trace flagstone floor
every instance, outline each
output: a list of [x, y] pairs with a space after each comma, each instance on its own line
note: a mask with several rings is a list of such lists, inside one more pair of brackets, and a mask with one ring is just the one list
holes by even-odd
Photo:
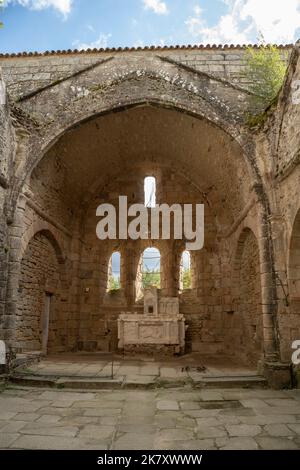
[[256, 375], [256, 370], [252, 367], [243, 365], [232, 358], [213, 356], [206, 356], [195, 353], [189, 354], [176, 358], [167, 358], [155, 360], [154, 358], [144, 357], [140, 356], [136, 357], [132, 357], [99, 353], [64, 353], [46, 357], [39, 362], [31, 365], [27, 368], [27, 372], [46, 376], [87, 377], [98, 377], [107, 378], [111, 377], [112, 372], [114, 377], [144, 377], [145, 382], [148, 378], [150, 382], [155, 377], [167, 379], [178, 379], [202, 377], [251, 376]]
[[188, 388], [149, 390], [109, 390], [93, 392], [24, 388], [10, 386], [0, 393], [0, 449], [64, 449], [129, 450], [192, 449], [198, 450], [213, 449], [300, 449], [300, 390], [276, 391], [265, 389], [250, 390], [244, 389], [192, 390]]

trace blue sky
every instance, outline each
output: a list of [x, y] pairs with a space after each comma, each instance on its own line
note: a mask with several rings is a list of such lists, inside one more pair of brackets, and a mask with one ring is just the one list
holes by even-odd
[[243, 43], [256, 42], [261, 32], [267, 42], [281, 43], [294, 42], [300, 37], [300, 0], [4, 0], [5, 7], [1, 10], [1, 19], [4, 23], [4, 27], [0, 32], [0, 52], [38, 51], [75, 48], [132, 46], [209, 43]]

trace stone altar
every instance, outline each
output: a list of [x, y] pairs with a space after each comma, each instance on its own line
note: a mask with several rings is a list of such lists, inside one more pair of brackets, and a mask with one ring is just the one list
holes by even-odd
[[130, 313], [121, 313], [118, 320], [118, 348], [128, 352], [143, 352], [149, 353], [160, 352], [164, 354], [180, 354], [184, 353], [185, 343], [185, 317], [179, 313], [179, 299], [175, 297], [163, 297], [158, 300], [158, 293], [156, 288], [145, 289], [144, 296], [144, 314]]

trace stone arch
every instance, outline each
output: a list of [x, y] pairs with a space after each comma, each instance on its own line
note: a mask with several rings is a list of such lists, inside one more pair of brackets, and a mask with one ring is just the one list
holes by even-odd
[[[119, 243], [108, 244], [107, 248], [105, 250], [104, 256], [100, 256], [99, 262], [104, 266], [100, 272], [100, 276], [98, 280], [99, 284], [99, 296], [101, 305], [113, 307], [127, 304], [125, 294], [127, 287], [126, 277], [127, 278], [126, 266], [127, 254], [126, 246], [123, 242]], [[114, 259], [115, 255], [118, 255], [119, 264], [118, 266], [119, 272], [118, 280], [113, 270], [116, 268], [116, 259]]]
[[34, 221], [26, 231], [22, 238], [22, 242], [19, 257], [20, 261], [22, 259], [29, 243], [32, 238], [39, 232], [43, 233], [49, 240], [53, 244], [59, 264], [63, 264], [65, 261], [65, 256], [63, 252], [64, 241], [62, 238], [60, 233], [51, 226], [47, 221], [43, 220]]
[[[20, 168], [20, 172], [12, 189], [11, 198], [11, 208], [15, 207], [21, 190], [24, 183], [37, 163], [42, 159], [48, 149], [63, 135], [70, 130], [96, 117], [147, 104], [152, 106], [170, 109], [192, 116], [200, 120], [205, 120], [215, 127], [224, 131], [231, 139], [239, 144], [249, 175], [249, 181], [258, 196], [259, 223], [263, 226], [264, 234], [262, 238], [264, 245], [263, 251], [267, 259], [269, 277], [273, 276], [273, 251], [268, 216], [270, 211], [268, 201], [258, 167], [255, 161], [255, 148], [252, 135], [246, 128], [236, 112], [215, 96], [211, 100], [206, 92], [209, 88], [209, 79], [204, 87], [202, 81], [195, 83], [195, 76], [181, 71], [183, 75], [179, 79], [178, 68], [171, 66], [166, 67], [160, 62], [160, 72], [141, 68], [137, 74], [138, 65], [132, 66], [127, 66], [127, 70], [115, 74], [112, 81], [106, 77], [97, 79], [98, 85], [86, 95], [72, 100], [66, 90], [57, 90], [57, 94], [53, 93], [53, 87], [27, 99], [22, 104], [23, 109], [29, 111], [33, 106], [43, 122], [43, 108], [45, 101], [54, 103], [59, 101], [60, 105], [65, 104], [64, 113], [58, 112], [53, 108], [50, 113], [51, 120], [43, 125], [43, 135], [37, 133], [30, 138], [27, 147], [32, 159], [27, 158], [26, 167]], [[264, 313], [270, 317], [274, 314], [276, 299], [274, 295], [274, 291], [271, 287], [264, 290]], [[275, 356], [273, 339], [270, 339], [269, 353]], [[128, 83], [134, 79], [134, 86], [129, 97], [128, 92]], [[112, 72], [117, 72], [117, 66]]]
[[16, 327], [16, 344], [18, 349], [24, 351], [40, 351], [47, 348], [47, 351], [58, 351], [65, 346], [65, 340], [66, 330], [63, 326], [64, 321], [59, 310], [59, 302], [61, 294], [62, 260], [62, 253], [59, 244], [50, 230], [42, 229], [34, 233], [22, 254], [20, 262], [20, 272], [18, 290]]
[[[86, 103], [81, 103], [82, 110], [71, 117], [65, 114], [66, 119], [59, 128], [57, 123], [47, 128], [43, 136], [42, 143], [39, 135], [33, 135], [27, 145], [27, 148], [35, 148], [36, 152], [30, 152], [32, 158], [26, 157], [26, 167], [23, 169], [20, 182], [16, 182], [12, 190], [12, 196], [16, 200], [25, 181], [50, 148], [65, 134], [81, 125], [98, 117], [120, 112], [131, 109], [147, 105], [158, 108], [171, 109], [180, 113], [202, 120], [209, 122], [212, 126], [225, 132], [230, 138], [238, 143], [242, 150], [247, 168], [253, 184], [261, 184], [261, 180], [259, 172], [254, 160], [254, 143], [253, 138], [245, 126], [238, 122], [230, 123], [222, 115], [219, 110], [212, 109], [209, 113], [205, 106], [198, 105], [195, 109], [189, 102], [179, 98], [169, 101], [167, 97], [161, 98], [161, 94], [157, 91], [155, 96], [150, 99], [145, 99], [144, 95], [129, 101], [121, 97], [117, 94], [110, 103], [106, 105], [100, 102], [96, 105], [100, 107], [95, 110], [95, 102], [92, 106]], [[84, 109], [84, 115], [81, 114]]]
[[[149, 58], [143, 57], [135, 58], [132, 62], [130, 56], [116, 58], [112, 56], [97, 64], [83, 74], [79, 74], [75, 79], [67, 78], [63, 85], [59, 83], [55, 83], [22, 97], [18, 104], [24, 111], [30, 113], [34, 107], [36, 117], [42, 122], [45, 120], [44, 107], [47, 101], [50, 121], [44, 123], [42, 136], [37, 133], [27, 142], [27, 147], [36, 150], [28, 154], [26, 168], [22, 169], [21, 181], [24, 175], [28, 175], [50, 147], [67, 131], [95, 117], [120, 110], [147, 104], [175, 109], [202, 119], [206, 119], [213, 125], [223, 130], [242, 146], [246, 154], [253, 154], [253, 140], [250, 132], [244, 124], [244, 112], [241, 106], [242, 102], [246, 103], [249, 98], [248, 92], [203, 73], [190, 71], [178, 64], [156, 56]], [[16, 197], [20, 190], [20, 186], [16, 183], [14, 193]], [[249, 166], [254, 166], [252, 161]]]
[[260, 269], [260, 252], [258, 240], [250, 228], [246, 227], [241, 232], [238, 239], [234, 261], [233, 280], [233, 311], [226, 311], [226, 340], [225, 338], [227, 352], [238, 356], [243, 359], [245, 363], [256, 364], [263, 356], [264, 350], [262, 300], [262, 291]]

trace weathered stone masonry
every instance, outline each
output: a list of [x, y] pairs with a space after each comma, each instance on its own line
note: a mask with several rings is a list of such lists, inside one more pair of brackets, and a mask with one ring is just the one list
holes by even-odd
[[[175, 240], [153, 242], [161, 254], [161, 295], [179, 295], [181, 308], [188, 322], [187, 348], [207, 354], [235, 354], [247, 361], [264, 365], [266, 374], [282, 374], [291, 357], [291, 341], [300, 338], [300, 276], [299, 155], [300, 143], [299, 108], [291, 103], [292, 81], [300, 78], [299, 45], [286, 47], [289, 54], [289, 71], [278, 104], [272, 109], [262, 130], [250, 130], [246, 123], [246, 112], [251, 110], [247, 81], [243, 75], [243, 48], [223, 47], [93, 51], [12, 56], [1, 56], [0, 64], [8, 92], [7, 106], [1, 106], [0, 237], [0, 334], [18, 350], [35, 350], [41, 347], [41, 318], [46, 295], [52, 295], [48, 351], [104, 350], [117, 348], [116, 320], [120, 311], [141, 311], [142, 305], [135, 300], [136, 273], [141, 253], [150, 244], [145, 241], [115, 241], [99, 242], [95, 233], [96, 222], [95, 209], [102, 202], [116, 202], [119, 194], [127, 194], [129, 202], [143, 202], [143, 182], [145, 176], [156, 176], [158, 202], [175, 203], [205, 203], [206, 222], [205, 245], [202, 251], [193, 253], [193, 273], [192, 288], [179, 294], [179, 264], [184, 245]], [[120, 251], [122, 259], [121, 290], [113, 295], [106, 292], [109, 259], [113, 251]]]

